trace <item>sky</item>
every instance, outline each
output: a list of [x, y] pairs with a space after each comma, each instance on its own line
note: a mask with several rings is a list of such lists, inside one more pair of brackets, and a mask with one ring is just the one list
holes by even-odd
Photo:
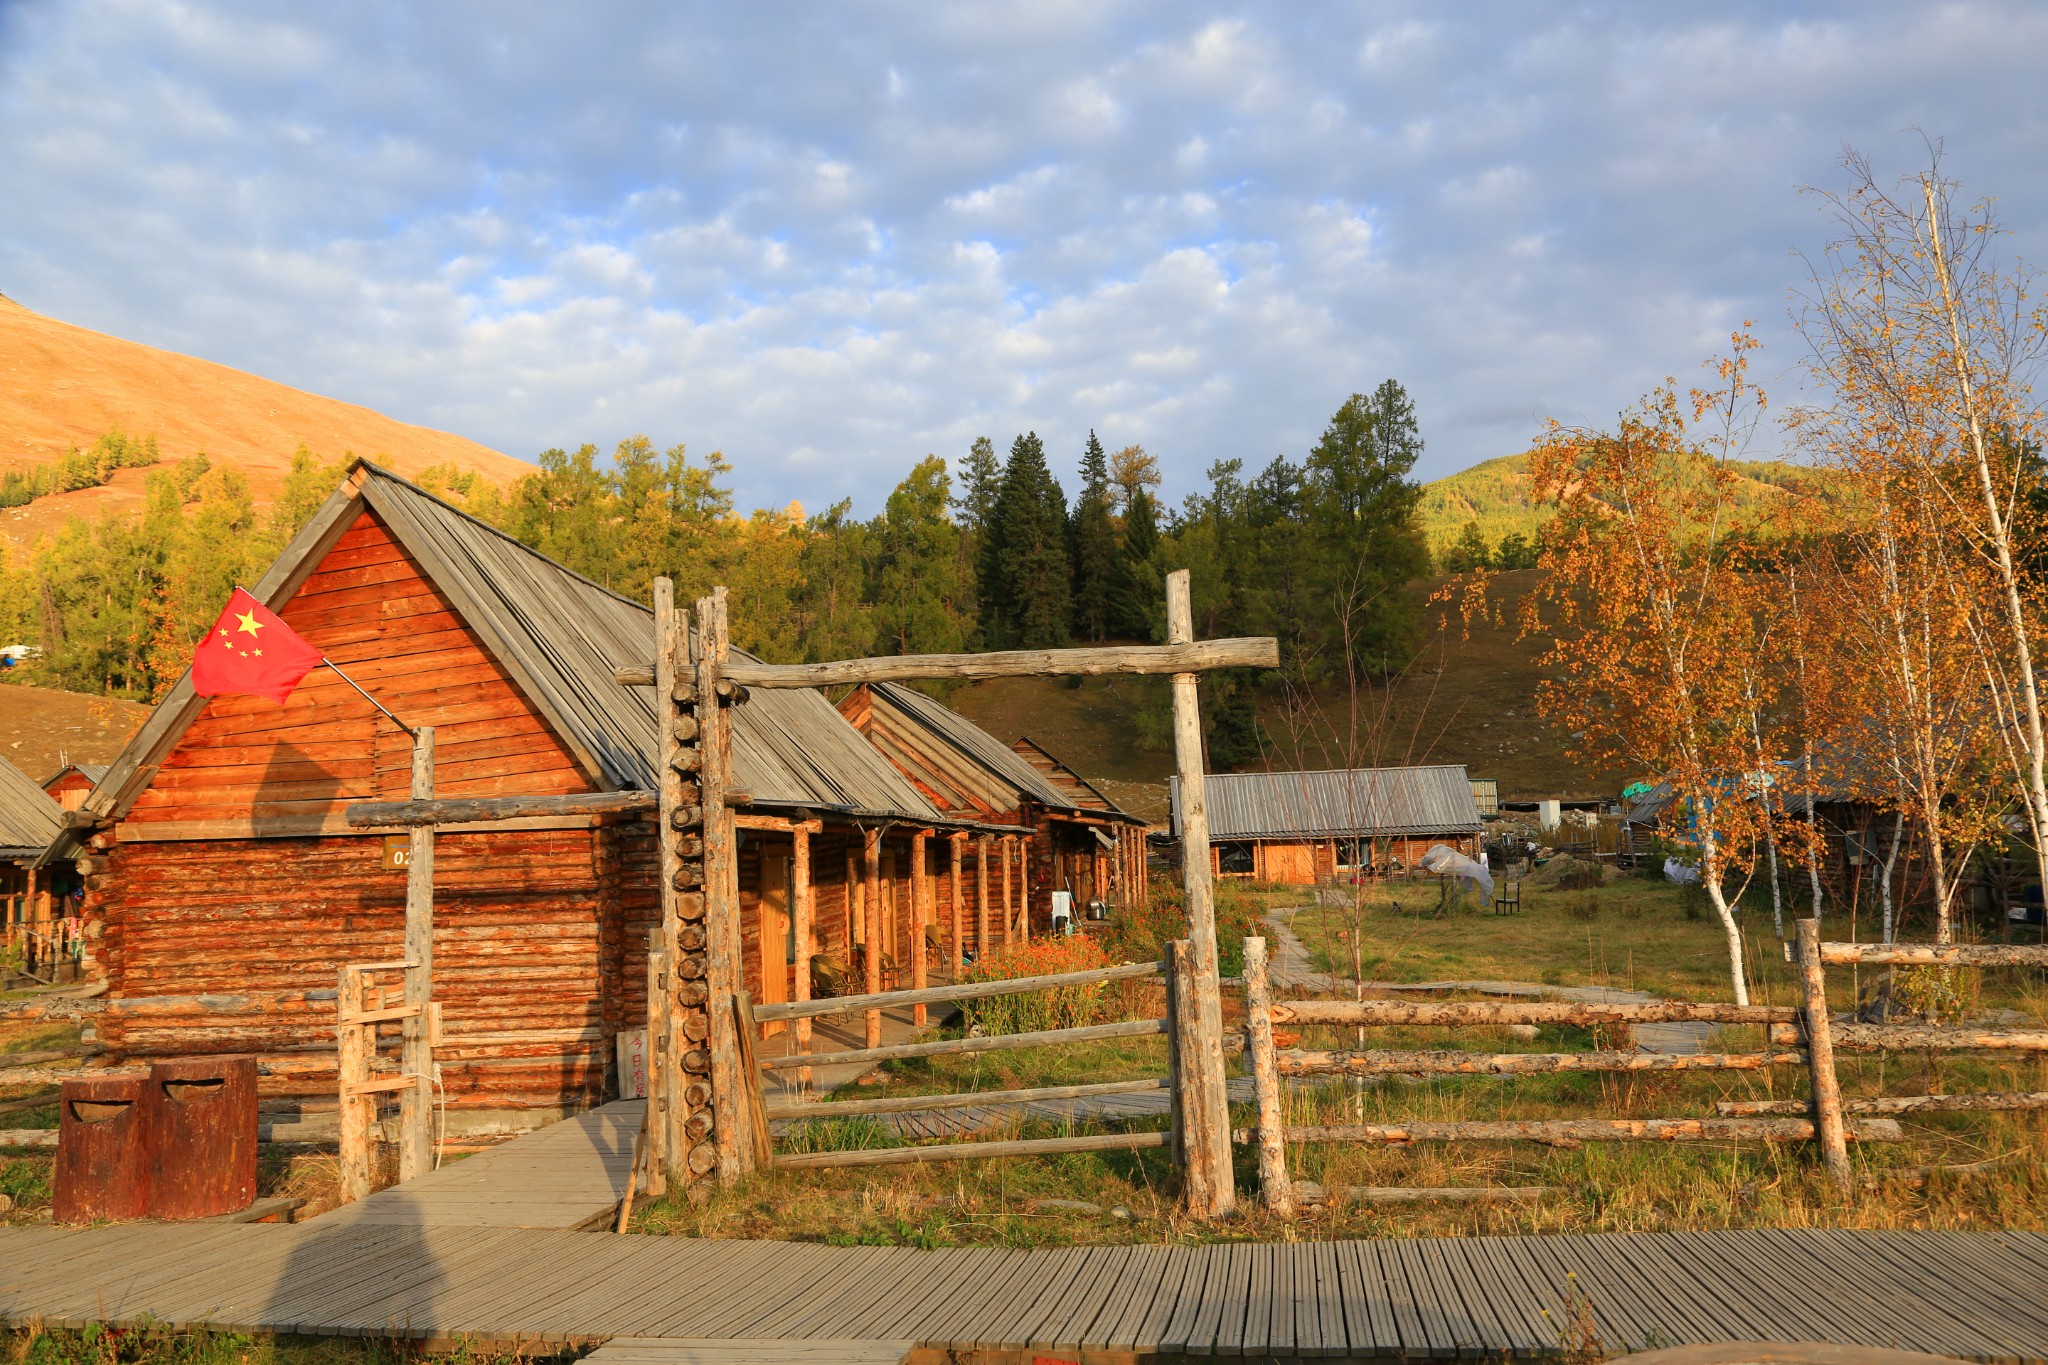
[[1794, 292], [1833, 233], [1825, 204], [1801, 186], [1841, 187], [1844, 144], [1866, 152], [1886, 178], [1923, 169], [1931, 137], [1968, 196], [1996, 195], [2015, 250], [2040, 259], [2048, 146], [2048, 7], [2033, 3], [1589, 4], [828, 3], [166, 3], [161, 0], [0, 0], [0, 293], [52, 316], [348, 400], [520, 455], [642, 434], [730, 459], [741, 507], [848, 499], [869, 514], [917, 459], [1036, 429], [1068, 488], [1087, 433], [1156, 454], [1176, 500], [1218, 459], [1302, 458], [1345, 397], [1394, 377], [1416, 401], [1427, 479], [1526, 448], [1545, 419], [1603, 423], [1668, 374], [1687, 380], [1749, 318], [1766, 344], [1757, 372], [1781, 402], [1796, 397], [1805, 351], [1790, 323]]

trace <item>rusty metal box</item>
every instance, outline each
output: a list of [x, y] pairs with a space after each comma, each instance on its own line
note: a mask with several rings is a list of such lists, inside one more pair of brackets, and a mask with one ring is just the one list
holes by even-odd
[[160, 1061], [151, 1066], [145, 1101], [150, 1169], [148, 1216], [166, 1220], [199, 1219], [237, 1212], [254, 1202], [257, 1183], [257, 1062], [253, 1056], [212, 1056]]
[[54, 1182], [53, 1219], [62, 1224], [133, 1220], [148, 1215], [151, 1147], [144, 1100], [151, 1081], [142, 1074], [65, 1079], [60, 1086], [60, 1134]]

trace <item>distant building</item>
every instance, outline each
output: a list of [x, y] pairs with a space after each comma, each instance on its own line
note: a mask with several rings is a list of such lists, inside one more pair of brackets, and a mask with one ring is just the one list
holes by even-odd
[[62, 809], [68, 811], [79, 809], [92, 790], [108, 771], [109, 765], [103, 764], [67, 764], [41, 784], [44, 791], [59, 803]]
[[[1300, 886], [1368, 871], [1385, 872], [1410, 868], [1433, 844], [1442, 843], [1475, 857], [1483, 823], [1470, 779], [1462, 764], [1301, 772], [1239, 773], [1206, 776], [1205, 785], [1213, 865], [1218, 874]], [[1172, 782], [1172, 833], [1179, 839], [1183, 806], [1178, 778]]]
[[76, 937], [76, 901], [69, 893], [76, 880], [69, 864], [37, 870], [35, 864], [62, 827], [62, 808], [36, 782], [5, 759], [0, 759], [0, 936], [10, 960], [47, 979], [49, 966], [68, 956]]

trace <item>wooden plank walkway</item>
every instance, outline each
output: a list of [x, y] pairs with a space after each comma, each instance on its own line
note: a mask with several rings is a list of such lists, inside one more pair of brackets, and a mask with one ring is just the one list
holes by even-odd
[[916, 1343], [836, 1339], [738, 1339], [725, 1341], [654, 1338], [616, 1338], [582, 1359], [595, 1365], [900, 1365]]
[[0, 1316], [55, 1325], [156, 1322], [255, 1332], [373, 1335], [555, 1347], [624, 1338], [909, 1344], [925, 1350], [1107, 1351], [1424, 1361], [1554, 1356], [1571, 1294], [1584, 1295], [1609, 1353], [1718, 1340], [1830, 1341], [2002, 1362], [2048, 1362], [2048, 1235], [2012, 1233], [1919, 1233], [1798, 1230], [1254, 1245], [1132, 1246], [1043, 1250], [874, 1248], [609, 1235], [529, 1228], [429, 1227], [319, 1219], [303, 1225], [139, 1225], [90, 1229], [0, 1228]]
[[615, 1101], [447, 1165], [407, 1184], [392, 1187], [321, 1216], [318, 1223], [426, 1227], [499, 1227], [572, 1229], [605, 1226], [623, 1198], [645, 1101]]

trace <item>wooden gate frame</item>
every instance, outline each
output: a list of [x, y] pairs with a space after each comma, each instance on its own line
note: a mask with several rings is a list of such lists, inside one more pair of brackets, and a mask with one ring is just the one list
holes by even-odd
[[[745, 1081], [738, 1041], [740, 926], [731, 805], [747, 803], [730, 791], [730, 706], [744, 703], [747, 688], [811, 688], [876, 682], [1112, 674], [1164, 674], [1172, 676], [1177, 765], [1181, 785], [1183, 869], [1191, 960], [1193, 1076], [1186, 1078], [1184, 1189], [1190, 1210], [1202, 1217], [1226, 1216], [1236, 1206], [1232, 1172], [1197, 674], [1218, 668], [1277, 668], [1278, 641], [1271, 637], [1194, 641], [1188, 571], [1167, 575], [1167, 645], [895, 656], [798, 665], [767, 664], [730, 657], [724, 587], [697, 602], [699, 649], [689, 649], [689, 624], [683, 613], [666, 608], [674, 590], [669, 579], [656, 580], [656, 661], [614, 670], [621, 685], [656, 686], [661, 751], [688, 761], [664, 762], [658, 821], [663, 843], [664, 948], [668, 951], [670, 991], [681, 974], [670, 897], [701, 896], [708, 1012], [708, 1073], [718, 1180], [728, 1185], [753, 1168], [752, 1151], [741, 1139]], [[686, 1087], [685, 1053], [672, 1037], [652, 1042], [649, 1093], [650, 1114], [662, 1114], [673, 1136]], [[678, 1173], [678, 1143], [651, 1141], [661, 1164]], [[670, 854], [695, 838], [701, 873], [693, 872], [689, 853]], [[681, 684], [684, 660], [695, 660], [690, 687]]]

